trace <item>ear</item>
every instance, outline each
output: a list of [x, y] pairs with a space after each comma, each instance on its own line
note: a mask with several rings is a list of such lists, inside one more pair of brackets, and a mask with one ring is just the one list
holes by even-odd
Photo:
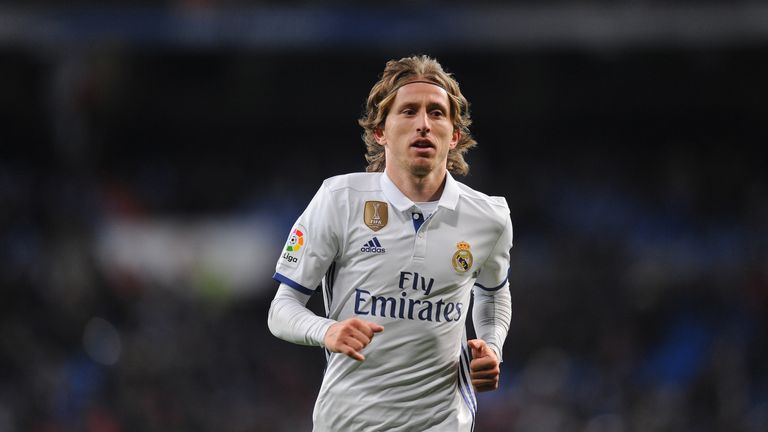
[[386, 144], [386, 139], [384, 135], [384, 131], [382, 127], [378, 127], [374, 129], [374, 137], [377, 143], [382, 146]]
[[454, 129], [451, 142], [450, 141], [449, 147], [450, 149], [454, 149], [457, 145], [461, 138], [461, 133], [460, 129], [456, 128], [454, 128]]

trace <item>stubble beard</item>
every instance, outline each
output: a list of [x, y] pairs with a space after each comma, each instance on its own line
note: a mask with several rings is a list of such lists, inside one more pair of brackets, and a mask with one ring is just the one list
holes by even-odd
[[433, 161], [429, 160], [422, 160], [418, 159], [411, 162], [409, 172], [415, 177], [424, 178], [434, 171], [434, 165]]

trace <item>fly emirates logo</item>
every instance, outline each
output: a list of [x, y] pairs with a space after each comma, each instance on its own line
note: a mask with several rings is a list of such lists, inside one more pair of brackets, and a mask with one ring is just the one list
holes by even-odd
[[436, 301], [418, 298], [430, 295], [435, 279], [426, 277], [415, 272], [401, 272], [399, 278], [399, 287], [402, 291], [398, 297], [379, 296], [359, 288], [355, 289], [355, 314], [363, 316], [367, 315], [413, 320], [441, 322], [448, 322], [457, 321], [461, 318], [463, 305], [462, 303], [445, 302], [442, 298]]

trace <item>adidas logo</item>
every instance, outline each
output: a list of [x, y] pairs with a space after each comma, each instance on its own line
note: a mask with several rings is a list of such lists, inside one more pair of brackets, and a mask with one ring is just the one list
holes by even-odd
[[361, 248], [361, 252], [371, 253], [382, 254], [386, 252], [385, 248], [382, 246], [377, 237], [373, 237], [371, 240], [364, 244]]

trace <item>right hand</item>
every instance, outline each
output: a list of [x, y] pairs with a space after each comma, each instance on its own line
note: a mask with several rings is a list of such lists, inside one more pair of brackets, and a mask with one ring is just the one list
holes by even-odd
[[379, 333], [385, 329], [379, 324], [355, 318], [351, 318], [346, 320], [338, 322], [330, 326], [324, 337], [324, 344], [327, 349], [332, 352], [342, 353], [358, 361], [364, 361], [365, 357], [359, 352], [370, 343], [375, 333]]

